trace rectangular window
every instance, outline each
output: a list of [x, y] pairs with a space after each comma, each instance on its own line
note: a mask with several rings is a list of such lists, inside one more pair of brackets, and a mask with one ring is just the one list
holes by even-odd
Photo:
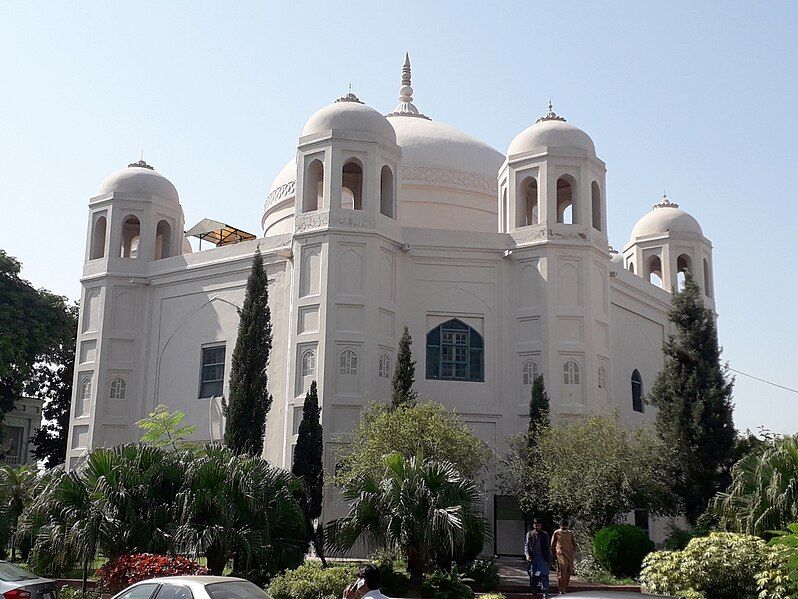
[[648, 533], [649, 531], [649, 515], [648, 510], [642, 509], [634, 509], [634, 523], [636, 527], [640, 528]]
[[202, 348], [199, 398], [221, 397], [223, 392], [225, 359], [225, 345], [206, 347]]

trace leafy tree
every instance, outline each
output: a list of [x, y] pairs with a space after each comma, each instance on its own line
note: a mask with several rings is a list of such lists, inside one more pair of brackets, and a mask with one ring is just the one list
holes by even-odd
[[668, 452], [657, 436], [645, 429], [628, 430], [612, 416], [595, 416], [576, 423], [558, 422], [542, 432], [532, 447], [523, 435], [510, 439], [510, 450], [503, 461], [502, 486], [517, 497], [522, 510], [528, 513], [548, 511], [582, 520], [593, 533], [606, 526], [620, 521], [625, 514], [636, 508], [646, 508], [653, 514], [670, 514], [675, 512], [675, 501], [670, 489], [672, 477]]
[[727, 490], [716, 495], [710, 503], [707, 515], [716, 517], [721, 528], [731, 531], [762, 536], [768, 531], [786, 528], [790, 523], [798, 522], [798, 491], [795, 486], [798, 479], [798, 435], [773, 440], [764, 451], [750, 453], [733, 466], [731, 483]]
[[267, 367], [272, 346], [272, 330], [270, 310], [268, 303], [268, 281], [260, 249], [256, 248], [251, 270], [248, 278], [244, 304], [241, 310], [237, 341], [233, 352], [228, 401], [224, 403], [225, 422], [224, 443], [236, 453], [247, 453], [251, 455], [260, 455], [263, 447], [267, 414], [271, 406], [272, 399], [268, 391]]
[[392, 405], [394, 408], [407, 404], [411, 405], [415, 403], [417, 398], [417, 393], [413, 391], [416, 361], [412, 361], [412, 354], [411, 349], [412, 341], [407, 324], [403, 328], [399, 344], [396, 365], [392, 380]]
[[31, 378], [26, 385], [26, 392], [31, 396], [43, 399], [43, 406], [42, 410], [43, 422], [30, 439], [34, 446], [33, 453], [34, 457], [44, 462], [45, 467], [50, 468], [65, 462], [74, 371], [76, 340], [78, 321], [78, 306], [63, 303], [63, 324], [55, 328], [49, 350], [34, 364]]
[[16, 557], [16, 550], [19, 545], [19, 540], [16, 534], [19, 519], [25, 507], [30, 504], [37, 489], [37, 474], [35, 469], [28, 466], [15, 467], [3, 464], [0, 468], [0, 548], [10, 547], [12, 562]]
[[354, 429], [351, 444], [344, 445], [338, 455], [339, 461], [335, 482], [342, 485], [366, 472], [379, 479], [384, 471], [383, 456], [396, 451], [407, 458], [420, 454], [429, 459], [450, 461], [459, 472], [470, 478], [476, 478], [488, 464], [494, 455], [493, 451], [462, 421], [455, 411], [448, 411], [443, 405], [429, 402], [412, 405], [402, 405], [393, 410], [383, 404], [373, 403], [367, 407]]
[[530, 407], [529, 440], [532, 444], [541, 432], [550, 426], [549, 400], [546, 392], [544, 379], [542, 374], [534, 378], [531, 392]]
[[154, 411], [149, 413], [147, 417], [136, 422], [137, 426], [145, 431], [140, 440], [143, 444], [151, 444], [159, 448], [170, 448], [175, 451], [191, 448], [195, 445], [185, 440], [197, 431], [197, 427], [192, 425], [182, 425], [185, 415], [182, 411], [169, 412], [168, 407], [160, 403]]
[[683, 504], [684, 514], [693, 524], [706, 508], [709, 500], [728, 485], [736, 435], [732, 419], [733, 406], [731, 398], [733, 382], [725, 367], [721, 366], [715, 319], [711, 310], [704, 306], [700, 290], [694, 279], [687, 273], [684, 290], [673, 295], [669, 317], [676, 331], [664, 345], [665, 363], [654, 384], [648, 402], [658, 408], [656, 430], [667, 446], [675, 449], [675, 461], [678, 471], [676, 491]]
[[295, 448], [292, 469], [292, 473], [303, 482], [305, 492], [303, 496], [302, 507], [307, 519], [312, 541], [317, 554], [325, 567], [327, 566], [322, 545], [320, 541], [313, 522], [321, 516], [323, 502], [324, 480], [323, 455], [323, 429], [320, 419], [320, 413], [316, 382], [313, 381], [304, 401], [302, 420], [299, 427], [297, 443]]
[[451, 462], [404, 456], [396, 452], [382, 458], [383, 476], [376, 477], [370, 472], [366, 472], [349, 481], [343, 488], [342, 497], [351, 506], [347, 515], [330, 523], [327, 532], [331, 547], [338, 551], [348, 551], [360, 540], [370, 541], [381, 548], [400, 550], [406, 559], [412, 585], [416, 591], [420, 590], [423, 574], [433, 563], [436, 551], [440, 547], [451, 547], [456, 551], [465, 545], [467, 538], [466, 530], [472, 525], [486, 527], [480, 509], [480, 494], [473, 482], [459, 473]]

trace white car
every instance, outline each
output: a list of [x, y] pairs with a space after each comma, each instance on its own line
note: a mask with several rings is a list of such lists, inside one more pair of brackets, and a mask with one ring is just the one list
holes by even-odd
[[57, 586], [54, 580], [42, 578], [12, 563], [5, 561], [0, 561], [0, 596], [6, 599], [57, 599]]
[[155, 578], [135, 583], [114, 596], [113, 599], [272, 599], [267, 593], [251, 582], [240, 578], [217, 576], [174, 576]]

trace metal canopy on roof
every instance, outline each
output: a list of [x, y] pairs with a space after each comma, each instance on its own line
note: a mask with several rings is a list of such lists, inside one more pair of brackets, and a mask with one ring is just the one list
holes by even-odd
[[189, 236], [200, 238], [200, 244], [203, 239], [213, 243], [217, 246], [221, 246], [251, 240], [257, 237], [252, 234], [218, 221], [206, 218], [202, 220], [185, 233]]

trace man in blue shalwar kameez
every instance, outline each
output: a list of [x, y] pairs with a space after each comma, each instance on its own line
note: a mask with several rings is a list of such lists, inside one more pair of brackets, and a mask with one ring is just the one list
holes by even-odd
[[549, 536], [542, 528], [541, 522], [536, 518], [533, 522], [533, 529], [528, 532], [525, 538], [524, 551], [527, 563], [527, 567], [530, 580], [530, 586], [532, 594], [537, 594], [539, 588], [541, 588], [544, 599], [548, 598], [549, 584], [549, 573], [550, 547]]

